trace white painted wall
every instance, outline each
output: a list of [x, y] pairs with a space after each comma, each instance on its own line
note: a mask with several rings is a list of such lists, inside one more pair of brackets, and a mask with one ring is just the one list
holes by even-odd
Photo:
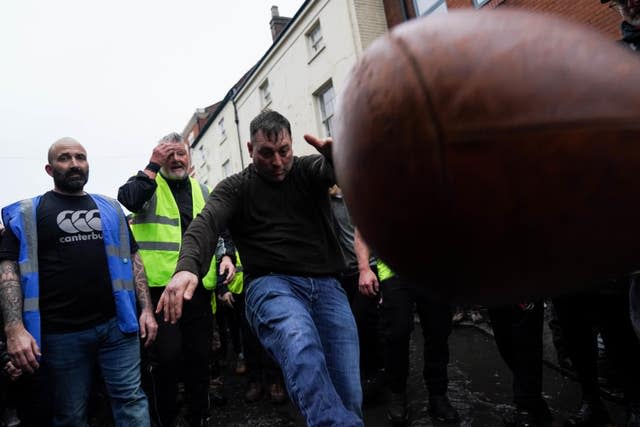
[[[194, 150], [201, 150], [207, 165], [194, 163], [196, 178], [207, 181], [212, 187], [224, 177], [222, 173], [222, 163], [227, 159], [231, 159], [233, 171], [237, 172], [250, 163], [246, 143], [249, 139], [249, 122], [265, 107], [279, 112], [291, 121], [293, 148], [296, 155], [312, 154], [316, 151], [304, 141], [303, 134], [311, 133], [324, 138], [319, 108], [314, 93], [328, 82], [332, 82], [336, 96], [339, 96], [353, 65], [366, 46], [376, 37], [387, 30], [382, 0], [316, 0], [309, 3], [263, 60], [258, 68], [234, 97], [238, 111], [240, 138], [236, 129], [233, 104], [230, 100], [199, 140]], [[325, 47], [312, 55], [308, 42], [307, 32], [319, 21]], [[268, 78], [272, 102], [263, 107], [259, 88]], [[218, 127], [219, 117], [224, 117], [227, 136], [223, 142]]]

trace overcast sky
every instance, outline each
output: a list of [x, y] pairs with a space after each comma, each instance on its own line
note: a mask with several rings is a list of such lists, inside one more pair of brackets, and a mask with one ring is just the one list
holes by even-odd
[[219, 101], [242, 75], [258, 61], [271, 44], [270, 22], [272, 5], [277, 5], [281, 16], [292, 17], [304, 0], [146, 0], [97, 2], [84, 0], [17, 0], [3, 2], [0, 18], [0, 168], [2, 179], [0, 186], [0, 206], [52, 189], [52, 180], [44, 170], [47, 150], [51, 143], [64, 136], [74, 137], [84, 145], [88, 152], [90, 175], [86, 190], [115, 197], [119, 186], [130, 176], [147, 164], [152, 148], [160, 137], [172, 131], [181, 132], [195, 110]]

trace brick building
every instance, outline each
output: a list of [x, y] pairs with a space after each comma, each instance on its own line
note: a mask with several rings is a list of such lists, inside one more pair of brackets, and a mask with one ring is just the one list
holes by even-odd
[[[442, 0], [448, 10], [453, 10], [463, 8], [469, 8], [486, 9], [508, 7], [516, 7], [534, 11], [559, 15], [567, 19], [590, 26], [613, 39], [619, 39], [619, 26], [622, 18], [616, 11], [604, 5], [598, 0], [462, 0]], [[417, 16], [415, 0], [384, 0], [385, 10], [389, 27], [396, 25], [406, 20]]]

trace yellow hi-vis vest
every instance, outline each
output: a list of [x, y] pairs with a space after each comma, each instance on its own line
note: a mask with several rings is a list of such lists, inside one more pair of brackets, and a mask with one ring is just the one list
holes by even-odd
[[381, 282], [390, 278], [394, 276], [395, 274], [389, 267], [389, 266], [379, 259], [377, 261], [377, 269], [379, 281]]
[[[181, 229], [180, 212], [166, 180], [158, 173], [156, 177], [157, 188], [151, 199], [147, 203], [141, 212], [134, 214], [131, 226], [132, 232], [137, 242], [150, 287], [162, 287], [168, 284], [176, 268], [182, 238]], [[193, 178], [189, 178], [191, 186], [192, 198], [192, 216], [194, 219], [203, 208], [210, 192], [208, 187], [197, 182]], [[203, 279], [203, 283], [206, 289], [213, 289], [216, 282], [216, 261], [214, 256], [209, 271]]]
[[[243, 290], [243, 269], [239, 254], [236, 249], [236, 271], [233, 279], [231, 283], [227, 287], [229, 291], [235, 294], [240, 294]], [[213, 293], [211, 298], [211, 302], [212, 312], [215, 314], [217, 310], [217, 298], [215, 293]]]

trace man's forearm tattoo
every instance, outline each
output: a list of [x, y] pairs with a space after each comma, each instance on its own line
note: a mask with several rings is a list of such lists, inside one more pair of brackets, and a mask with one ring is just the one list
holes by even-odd
[[145, 273], [143, 264], [142, 259], [138, 253], [135, 253], [133, 257], [133, 264], [134, 276], [137, 300], [140, 306], [141, 310], [147, 309], [147, 308], [151, 309], [150, 300], [150, 295], [149, 291], [147, 278]]
[[19, 268], [17, 263], [13, 261], [2, 261], [0, 264], [0, 305], [3, 314], [5, 326], [11, 326], [22, 322], [22, 315], [23, 299], [20, 281]]

